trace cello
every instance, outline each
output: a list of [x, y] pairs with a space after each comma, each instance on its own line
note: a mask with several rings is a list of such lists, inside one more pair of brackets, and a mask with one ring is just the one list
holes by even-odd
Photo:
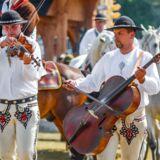
[[[137, 86], [134, 82], [135, 78], [135, 75], [132, 76], [126, 80], [120, 76], [114, 76], [108, 79], [105, 83], [102, 89], [98, 98], [99, 102], [92, 102], [91, 104], [85, 105], [79, 108], [74, 108], [68, 112], [64, 120], [63, 126], [64, 132], [65, 137], [69, 145], [73, 147], [76, 151], [82, 154], [97, 154], [103, 151], [108, 143], [110, 138], [113, 134], [115, 128], [114, 128], [116, 121], [120, 119], [120, 118], [124, 118], [128, 115], [134, 112], [138, 107], [140, 103], [140, 93]], [[144, 69], [146, 69], [153, 63], [159, 63], [160, 53], [156, 54], [150, 61], [143, 66]]]

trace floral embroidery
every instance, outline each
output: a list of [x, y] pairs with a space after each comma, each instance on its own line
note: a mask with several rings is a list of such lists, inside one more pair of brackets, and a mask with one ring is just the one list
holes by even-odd
[[2, 133], [4, 129], [7, 125], [11, 119], [11, 114], [9, 112], [10, 106], [7, 106], [7, 109], [4, 111], [0, 112], [0, 127]]
[[32, 112], [31, 111], [28, 107], [24, 108], [17, 106], [16, 108], [17, 110], [14, 115], [22, 124], [25, 128], [26, 129], [28, 121], [29, 121], [32, 116]]
[[122, 127], [120, 131], [120, 134], [124, 136], [122, 137], [125, 137], [127, 141], [128, 145], [130, 145], [132, 140], [134, 140], [132, 139], [136, 137], [136, 136], [139, 132], [139, 131], [135, 124], [133, 123], [135, 122], [130, 123], [130, 127], [128, 128], [125, 123], [125, 121], [122, 121]]

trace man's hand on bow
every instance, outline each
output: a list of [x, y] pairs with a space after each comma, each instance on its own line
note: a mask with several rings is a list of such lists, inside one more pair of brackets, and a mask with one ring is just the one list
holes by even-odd
[[64, 81], [62, 86], [68, 90], [72, 91], [75, 90], [76, 86], [75, 88], [76, 82], [73, 80], [68, 80]]

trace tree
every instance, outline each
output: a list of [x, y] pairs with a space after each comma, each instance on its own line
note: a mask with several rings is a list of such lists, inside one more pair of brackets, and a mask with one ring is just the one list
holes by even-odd
[[160, 25], [160, 16], [158, 10], [160, 10], [160, 1], [158, 0], [151, 0], [153, 1], [147, 0], [117, 0], [117, 4], [118, 3], [122, 6], [120, 11], [122, 15], [126, 15], [132, 18], [138, 24], [142, 24], [147, 27], [149, 25], [151, 25], [157, 27]]

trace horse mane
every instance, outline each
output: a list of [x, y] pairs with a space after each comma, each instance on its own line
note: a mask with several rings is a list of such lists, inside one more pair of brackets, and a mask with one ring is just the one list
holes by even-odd
[[114, 49], [115, 49], [114, 36], [113, 32], [104, 30], [103, 32], [99, 34], [99, 35], [94, 42], [90, 50], [89, 49], [89, 53], [86, 59], [86, 62], [91, 64], [92, 69], [93, 67], [102, 56], [105, 53]]
[[160, 28], [158, 29], [153, 28], [155, 27], [149, 26], [148, 31], [143, 25], [142, 27], [143, 29], [142, 34], [143, 36], [141, 40], [141, 48], [144, 50], [149, 52], [154, 55], [155, 53], [159, 52], [160, 48], [160, 40], [159, 36]]
[[83, 75], [80, 69], [74, 68], [65, 64], [56, 62], [55, 64], [56, 64], [59, 71], [61, 75], [64, 79], [77, 79], [83, 77]]
[[99, 59], [101, 58], [103, 54], [114, 49], [115, 49], [114, 36], [113, 32], [105, 30], [99, 34], [97, 38], [96, 38], [91, 46], [88, 50], [87, 54], [84, 54], [72, 59], [70, 63], [70, 66], [79, 67], [90, 72]]

